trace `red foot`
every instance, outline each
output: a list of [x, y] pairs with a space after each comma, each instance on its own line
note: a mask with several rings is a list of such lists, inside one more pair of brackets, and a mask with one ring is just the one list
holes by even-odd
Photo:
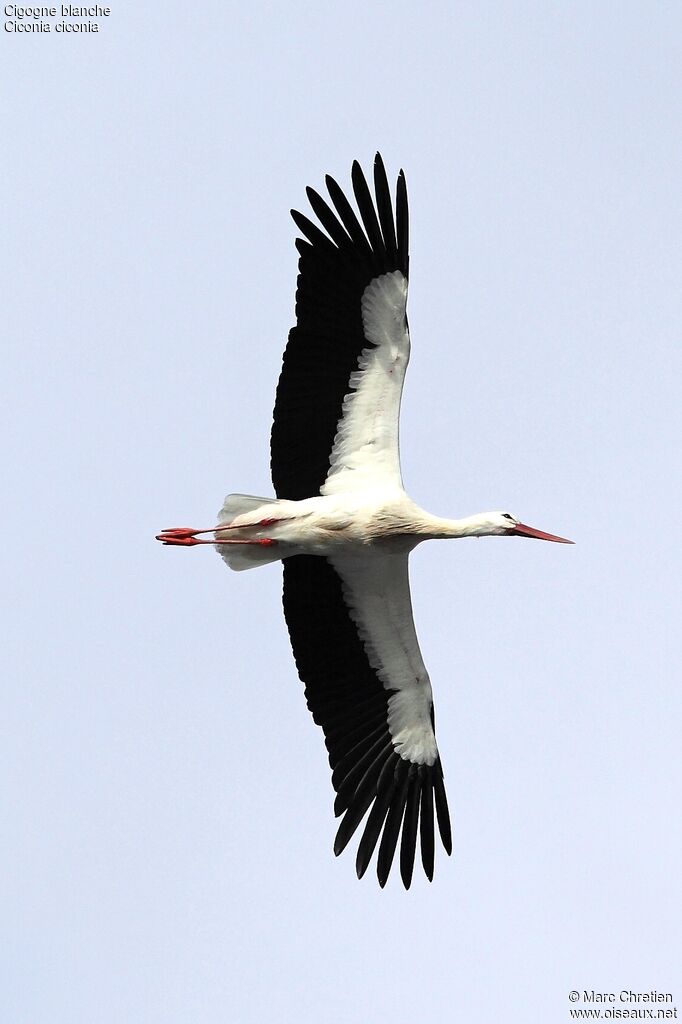
[[203, 531], [197, 531], [191, 528], [188, 527], [184, 528], [176, 528], [164, 530], [155, 538], [166, 542], [172, 538], [176, 538], [178, 542], [182, 539], [194, 537], [199, 532], [205, 532]]
[[183, 533], [180, 531], [165, 531], [157, 536], [156, 534], [156, 539], [167, 545], [188, 546], [193, 546], [199, 544], [207, 544], [212, 542], [200, 539], [188, 533]]

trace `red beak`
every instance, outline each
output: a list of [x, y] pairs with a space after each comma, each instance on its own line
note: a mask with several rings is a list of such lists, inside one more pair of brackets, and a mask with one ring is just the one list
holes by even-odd
[[574, 542], [570, 540], [544, 532], [521, 523], [519, 523], [507, 532], [511, 535], [515, 535], [533, 538], [542, 540], [568, 544], [573, 544]]

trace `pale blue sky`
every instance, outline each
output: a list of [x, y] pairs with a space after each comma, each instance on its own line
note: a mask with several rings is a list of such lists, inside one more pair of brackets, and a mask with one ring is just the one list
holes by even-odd
[[[9, 352], [3, 359], [5, 658], [1, 750], [3, 799], [1, 1019], [9, 1024], [359, 1024], [366, 1021], [564, 1024], [571, 988], [671, 990], [682, 1012], [680, 881], [679, 463], [682, 14], [674, 3], [261, 3], [114, 3], [99, 36], [2, 36], [4, 302]], [[159, 528], [186, 523], [209, 526], [227, 491], [269, 492], [268, 443], [274, 389], [293, 310], [296, 264], [291, 205], [305, 210], [305, 185], [321, 186], [327, 170], [346, 185], [354, 157], [368, 168], [380, 148], [391, 176], [406, 168], [412, 215], [410, 318], [413, 346], [402, 424], [404, 478], [412, 496], [435, 513], [454, 516], [500, 507], [577, 542], [574, 548], [495, 539], [423, 546], [411, 560], [416, 624], [435, 690], [438, 731], [454, 825], [454, 856], [438, 858], [433, 885], [418, 876], [406, 895], [396, 874], [381, 892], [372, 873], [357, 883], [352, 852], [334, 860], [332, 793], [322, 736], [306, 710], [281, 614], [279, 567], [232, 575], [211, 550], [166, 550], [152, 540]]]

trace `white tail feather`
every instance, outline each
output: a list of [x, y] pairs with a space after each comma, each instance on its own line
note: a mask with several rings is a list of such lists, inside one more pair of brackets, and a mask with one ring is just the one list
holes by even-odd
[[[247, 544], [219, 545], [215, 548], [229, 567], [236, 571], [241, 571], [278, 560], [281, 556], [276, 547], [269, 547]], [[278, 499], [241, 494], [231, 494], [226, 497], [222, 508], [219, 514], [219, 523], [230, 524], [239, 516], [256, 511], [263, 506], [270, 508], [278, 503]], [[270, 510], [268, 517], [272, 514]]]
[[220, 546], [216, 548], [226, 564], [234, 571], [242, 571], [276, 561], [282, 557], [282, 553], [272, 553], [277, 551], [277, 547], [264, 547], [246, 544], [242, 545], [234, 544], [235, 545]]
[[263, 506], [276, 504], [278, 499], [236, 493], [227, 495], [220, 511], [218, 521], [221, 523], [231, 523], [237, 516], [254, 511]]

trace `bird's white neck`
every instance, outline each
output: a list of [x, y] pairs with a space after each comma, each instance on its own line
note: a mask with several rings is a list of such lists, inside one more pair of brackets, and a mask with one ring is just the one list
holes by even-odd
[[483, 513], [457, 519], [447, 519], [425, 514], [422, 522], [419, 526], [419, 533], [426, 539], [444, 539], [495, 535], [503, 532], [491, 520], [489, 514]]

